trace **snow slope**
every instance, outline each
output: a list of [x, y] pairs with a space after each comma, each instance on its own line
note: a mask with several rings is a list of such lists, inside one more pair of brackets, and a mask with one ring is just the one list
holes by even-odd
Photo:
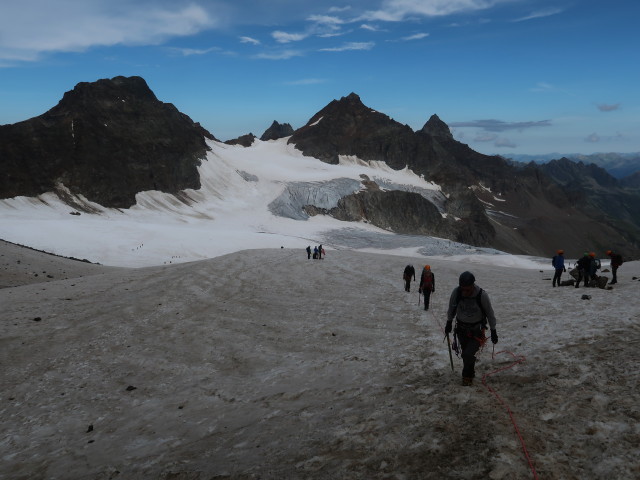
[[331, 165], [303, 155], [283, 139], [264, 142], [258, 140], [249, 148], [210, 141], [212, 150], [199, 168], [202, 186], [198, 191], [187, 190], [180, 197], [151, 190], [137, 194], [137, 204], [128, 210], [106, 209], [81, 197], [77, 201], [96, 214], [70, 215], [76, 212], [52, 193], [35, 198], [19, 197], [0, 201], [0, 239], [65, 256], [72, 256], [107, 265], [137, 267], [199, 260], [250, 248], [303, 248], [322, 243], [327, 248], [345, 248], [381, 251], [400, 248], [405, 252], [418, 252], [422, 255], [485, 253], [492, 255], [500, 253], [490, 249], [476, 249], [450, 241], [419, 236], [397, 236], [364, 223], [343, 222], [323, 216], [308, 217], [301, 209], [309, 201], [326, 208], [333, 208], [341, 196], [358, 191], [363, 178], [374, 180], [383, 188], [399, 188], [420, 193], [438, 205], [444, 198], [438, 186], [419, 177], [407, 169], [395, 171], [381, 162], [363, 162], [351, 157], [342, 158], [340, 165]]

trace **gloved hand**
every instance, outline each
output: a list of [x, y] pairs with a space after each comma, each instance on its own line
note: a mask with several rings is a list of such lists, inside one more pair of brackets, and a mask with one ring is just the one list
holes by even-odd
[[432, 288], [432, 292], [435, 292], [435, 288]]
[[493, 344], [499, 343], [498, 342], [498, 337], [497, 332], [495, 329], [491, 329], [491, 340]]
[[445, 334], [447, 334], [451, 333], [452, 329], [452, 323], [451, 321], [447, 321], [446, 323], [445, 330]]
[[420, 289], [418, 290], [420, 295], [422, 292], [422, 288], [418, 288]]
[[563, 271], [566, 272], [566, 267], [563, 267]]

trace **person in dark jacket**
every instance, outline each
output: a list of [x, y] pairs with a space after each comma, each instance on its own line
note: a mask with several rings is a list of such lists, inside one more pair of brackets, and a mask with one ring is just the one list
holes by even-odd
[[491, 340], [494, 345], [499, 341], [496, 328], [496, 320], [490, 299], [486, 292], [475, 284], [475, 277], [471, 272], [465, 271], [459, 276], [459, 286], [453, 290], [450, 298], [445, 331], [447, 335], [453, 330], [452, 321], [456, 318], [455, 334], [459, 344], [463, 361], [462, 382], [464, 386], [472, 385], [475, 372], [476, 353], [486, 341], [485, 333], [487, 320], [489, 324]]
[[306, 251], [308, 255], [308, 259], [311, 259], [311, 247], [309, 246], [307, 246]]
[[435, 276], [431, 270], [430, 265], [425, 265], [421, 274], [421, 277], [419, 289], [419, 293], [424, 294], [424, 310], [428, 310], [430, 303], [430, 298], [431, 294], [435, 291]]
[[566, 272], [566, 268], [564, 262], [564, 251], [560, 249], [561, 250], [557, 250], [557, 254], [553, 257], [552, 261], [552, 265], [555, 269], [555, 273], [553, 278], [552, 285], [553, 287], [560, 286], [562, 272]]
[[584, 286], [588, 288], [589, 278], [589, 273], [591, 266], [591, 262], [592, 260], [588, 252], [584, 252], [583, 256], [576, 262], [576, 266], [578, 270], [578, 277], [576, 283], [575, 288], [579, 288], [580, 283], [584, 278]]
[[411, 265], [407, 265], [404, 270], [403, 275], [403, 279], [405, 282], [405, 291], [410, 292], [410, 287], [411, 279], [412, 277], [414, 281], [416, 280], [415, 275], [415, 268]]
[[617, 269], [621, 266], [623, 262], [622, 255], [616, 253], [611, 250], [609, 250], [605, 253], [611, 258], [612, 280], [609, 284], [617, 284]]

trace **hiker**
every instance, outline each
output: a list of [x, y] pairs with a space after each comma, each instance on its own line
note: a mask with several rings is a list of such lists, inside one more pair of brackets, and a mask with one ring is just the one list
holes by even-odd
[[318, 259], [318, 247], [316, 246], [314, 246], [313, 255], [313, 259]]
[[553, 287], [560, 286], [562, 272], [566, 272], [566, 268], [564, 262], [564, 251], [561, 249], [557, 250], [557, 254], [552, 258], [552, 265], [555, 269], [555, 273], [553, 278], [552, 285]]
[[318, 259], [322, 259], [322, 255], [324, 252], [322, 245], [319, 245], [318, 250]]
[[496, 329], [496, 318], [489, 297], [485, 291], [475, 284], [475, 277], [471, 272], [465, 271], [459, 276], [459, 286], [453, 290], [450, 298], [445, 331], [446, 336], [452, 331], [452, 323], [455, 316], [456, 321], [455, 332], [463, 361], [462, 380], [462, 385], [471, 386], [475, 375], [475, 368], [476, 354], [486, 341], [485, 333], [487, 319], [489, 324], [491, 341], [494, 345], [499, 341]]
[[309, 246], [307, 246], [306, 251], [308, 255], [308, 259], [311, 259], [311, 247]]
[[430, 265], [425, 265], [421, 274], [421, 277], [419, 289], [419, 293], [424, 294], [424, 310], [428, 310], [429, 306], [431, 293], [435, 291], [435, 276], [431, 270]]
[[584, 278], [584, 286], [588, 288], [589, 278], [589, 272], [591, 265], [591, 258], [588, 252], [584, 252], [583, 256], [576, 262], [577, 274], [578, 275], [576, 283], [575, 288], [579, 288], [580, 283]]
[[591, 259], [589, 267], [589, 286], [593, 287], [597, 286], [597, 279], [598, 281], [597, 271], [601, 266], [600, 260], [595, 258], [595, 252], [589, 252], [589, 256]]
[[410, 292], [410, 288], [411, 278], [413, 277], [414, 282], [416, 280], [415, 275], [415, 269], [412, 264], [411, 266], [410, 264], [405, 267], [403, 274], [403, 279], [405, 282], [405, 290], [406, 292]]
[[609, 250], [605, 253], [611, 258], [612, 280], [610, 284], [617, 284], [617, 269], [622, 265], [623, 261], [622, 255], [618, 253], [613, 252], [612, 250]]

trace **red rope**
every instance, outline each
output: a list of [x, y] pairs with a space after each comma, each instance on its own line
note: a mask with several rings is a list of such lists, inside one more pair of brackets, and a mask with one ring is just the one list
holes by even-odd
[[525, 443], [510, 407], [490, 385], [488, 385], [486, 381], [489, 376], [509, 369], [525, 361], [525, 356], [517, 356], [509, 351], [500, 351], [496, 354], [506, 353], [512, 356], [515, 361], [511, 364], [492, 372], [483, 374], [482, 379], [482, 383], [488, 391], [492, 393], [502, 405], [506, 408], [516, 433], [520, 441], [523, 451], [533, 475], [533, 478], [537, 480], [538, 478], [534, 465], [526, 447]]
[[[483, 374], [482, 379], [482, 383], [485, 388], [496, 397], [500, 404], [502, 404], [506, 409], [510, 418], [517, 436], [519, 438], [523, 451], [533, 475], [534, 480], [538, 480], [537, 473], [527, 449], [523, 438], [521, 434], [513, 413], [509, 406], [491, 386], [486, 383], [488, 377], [497, 373], [510, 369], [526, 360], [524, 356], [517, 356], [513, 353], [509, 351], [500, 351], [496, 354], [506, 353], [512, 356], [515, 361], [511, 364], [501, 368], [492, 372]], [[439, 320], [432, 313], [432, 316], [444, 334], [444, 330]], [[484, 342], [482, 342], [480, 347], [484, 347]], [[494, 357], [496, 353], [492, 353], [492, 358]], [[486, 342], [487, 338], [485, 336], [484, 341]]]

